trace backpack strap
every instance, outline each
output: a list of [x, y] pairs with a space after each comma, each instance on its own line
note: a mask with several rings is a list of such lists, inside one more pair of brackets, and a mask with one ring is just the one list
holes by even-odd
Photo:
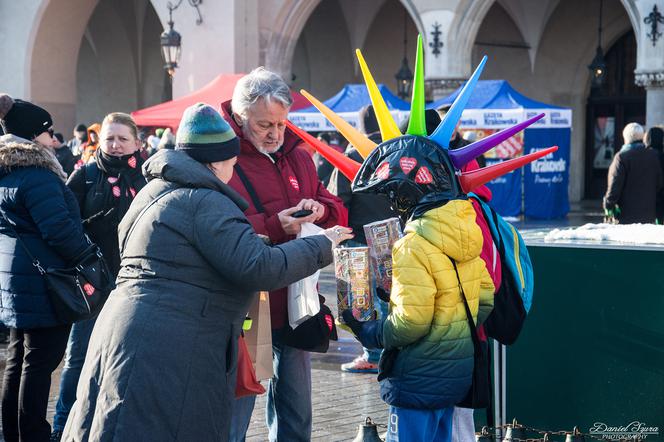
[[259, 199], [255, 189], [246, 175], [238, 163], [234, 165], [235, 171], [242, 182], [250, 197], [258, 213], [265, 213], [265, 209]]
[[141, 217], [156, 203], [165, 196], [171, 193], [180, 187], [173, 187], [168, 189], [157, 196], [144, 207], [134, 220], [127, 234], [124, 239], [123, 243], [120, 250], [124, 250], [124, 249], [129, 238], [133, 232]]

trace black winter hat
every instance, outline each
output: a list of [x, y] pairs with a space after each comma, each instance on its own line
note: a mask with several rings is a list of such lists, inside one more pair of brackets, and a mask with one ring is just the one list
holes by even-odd
[[32, 103], [18, 99], [12, 99], [8, 94], [0, 94], [0, 121], [6, 134], [12, 134], [28, 140], [32, 140], [53, 126], [53, 122], [51, 116], [46, 110]]

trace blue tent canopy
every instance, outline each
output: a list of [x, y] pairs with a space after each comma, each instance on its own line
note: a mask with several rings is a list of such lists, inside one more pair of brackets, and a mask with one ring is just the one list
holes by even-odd
[[[515, 155], [526, 154], [555, 145], [559, 147], [558, 151], [487, 184], [494, 194], [492, 204], [501, 215], [514, 216], [523, 213], [529, 217], [543, 219], [564, 217], [569, 210], [568, 195], [568, 184], [571, 131], [571, 110], [531, 99], [518, 92], [505, 80], [480, 80], [477, 84], [462, 114], [460, 128], [462, 132], [475, 131], [478, 136], [485, 136], [498, 130], [515, 125], [540, 113], [545, 113], [544, 117], [525, 130], [521, 143], [513, 137], [496, 148], [494, 158], [487, 158], [487, 165], [494, 164]], [[452, 104], [461, 91], [461, 87], [449, 96], [431, 103], [426, 108], [433, 109]]]
[[[544, 103], [528, 98], [517, 91], [505, 80], [479, 80], [466, 106], [466, 109], [512, 109], [516, 108], [537, 109], [564, 109], [560, 107]], [[438, 109], [443, 106], [452, 104], [460, 92], [462, 86], [450, 95], [429, 104], [426, 108], [433, 109]]]
[[[322, 102], [328, 107], [351, 124], [356, 127], [358, 126], [360, 109], [372, 103], [365, 84], [346, 84], [336, 95]], [[336, 130], [318, 110], [313, 106], [312, 106], [289, 113], [289, 119], [300, 128], [309, 131], [334, 131]], [[379, 83], [378, 88], [388, 108], [398, 123], [410, 111], [410, 104], [394, 95], [385, 85]]]
[[[365, 84], [346, 84], [339, 92], [329, 99], [324, 101], [324, 104], [336, 113], [355, 112], [372, 103]], [[409, 111], [410, 107], [409, 103], [402, 100], [396, 96], [383, 84], [379, 84], [378, 88], [389, 109]], [[298, 110], [297, 112], [319, 112], [313, 105], [306, 108]]]

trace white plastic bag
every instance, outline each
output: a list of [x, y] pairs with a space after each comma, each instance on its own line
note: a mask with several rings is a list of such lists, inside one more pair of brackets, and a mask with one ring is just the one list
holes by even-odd
[[[294, 329], [299, 325], [308, 319], [316, 315], [320, 310], [317, 286], [320, 271], [319, 271], [308, 277], [289, 285], [288, 290], [288, 305], [289, 325]], [[320, 234], [324, 230], [312, 223], [303, 223], [298, 238]]]

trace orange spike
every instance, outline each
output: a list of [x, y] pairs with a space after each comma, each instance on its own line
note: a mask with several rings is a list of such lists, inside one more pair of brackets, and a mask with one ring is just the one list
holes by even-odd
[[535, 160], [558, 150], [558, 146], [554, 146], [540, 151], [502, 162], [494, 165], [464, 173], [459, 176], [459, 182], [464, 193], [469, 193], [474, 189], [498, 177], [506, 174]]
[[356, 129], [317, 99], [310, 94], [306, 90], [302, 89], [299, 91], [335, 126], [338, 130], [358, 151], [363, 158], [366, 158], [373, 150], [376, 146], [376, 144], [358, 130]]
[[286, 119], [286, 126], [291, 129], [294, 133], [312, 147], [342, 173], [352, 182], [360, 169], [361, 164], [347, 157], [309, 134], [296, 126], [291, 122]]

